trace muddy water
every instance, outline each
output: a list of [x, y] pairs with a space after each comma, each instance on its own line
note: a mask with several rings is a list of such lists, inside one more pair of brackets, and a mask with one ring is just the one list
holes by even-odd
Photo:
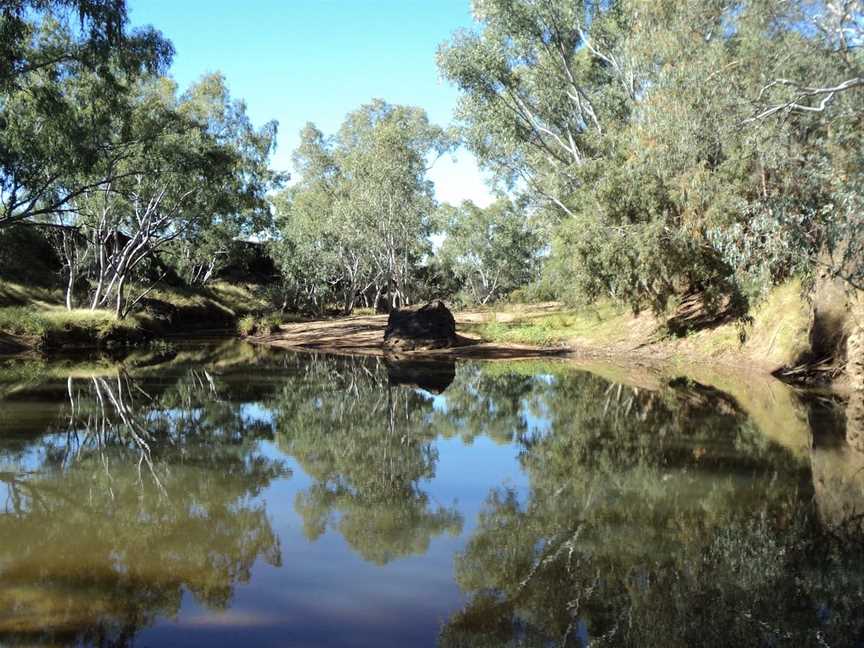
[[861, 526], [864, 459], [844, 439], [843, 405], [821, 397], [805, 402], [778, 383], [711, 375], [650, 373], [605, 367], [580, 368], [563, 362], [389, 364], [381, 359], [328, 357], [269, 350], [233, 343], [163, 348], [115, 362], [102, 359], [0, 362], [0, 645], [56, 645], [490, 646], [609, 645], [860, 645], [864, 623], [864, 565]]

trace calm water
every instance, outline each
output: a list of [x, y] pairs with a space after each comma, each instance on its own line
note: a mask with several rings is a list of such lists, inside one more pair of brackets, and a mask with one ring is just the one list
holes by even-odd
[[0, 362], [0, 645], [46, 645], [299, 646], [861, 645], [864, 626], [863, 455], [846, 445], [842, 402], [813, 397], [806, 403], [780, 384], [705, 376], [698, 379], [598, 368], [594, 374], [561, 362], [425, 364], [387, 364], [383, 360], [294, 354], [233, 343], [165, 349], [112, 361]]

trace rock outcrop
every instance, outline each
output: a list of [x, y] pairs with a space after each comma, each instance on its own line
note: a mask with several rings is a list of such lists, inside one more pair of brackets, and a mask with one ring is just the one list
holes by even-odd
[[441, 301], [429, 303], [417, 309], [400, 309], [390, 313], [384, 336], [385, 347], [396, 350], [409, 350], [447, 348], [458, 345], [459, 338], [456, 334], [455, 320], [451, 312]]
[[451, 359], [441, 361], [419, 360], [405, 360], [385, 359], [388, 375], [388, 383], [393, 386], [405, 386], [418, 387], [435, 394], [442, 394], [455, 379], [456, 363]]

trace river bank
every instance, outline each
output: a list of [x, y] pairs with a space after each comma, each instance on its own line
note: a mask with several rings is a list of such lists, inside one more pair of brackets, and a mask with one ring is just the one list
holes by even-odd
[[112, 311], [84, 308], [69, 310], [63, 305], [61, 292], [0, 280], [0, 354], [38, 353], [50, 355], [71, 350], [100, 350], [137, 347], [157, 340], [182, 336], [215, 334], [230, 335], [236, 333], [238, 321], [249, 314], [267, 310], [270, 302], [263, 296], [264, 286], [235, 282], [215, 282], [212, 286], [193, 288], [166, 287], [151, 291], [134, 312], [124, 318], [117, 318]]
[[[678, 336], [669, 334], [661, 317], [648, 313], [635, 314], [628, 309], [605, 303], [579, 309], [567, 308], [560, 303], [514, 304], [479, 310], [458, 311], [454, 313], [461, 344], [448, 348], [410, 352], [413, 357], [450, 358], [502, 358], [556, 356], [588, 360], [596, 359], [630, 363], [637, 361], [666, 365], [698, 364], [704, 366], [719, 366], [758, 375], [773, 375], [790, 381], [808, 368], [823, 384], [842, 376], [835, 366], [820, 365], [813, 369], [814, 347], [811, 306], [803, 297], [800, 283], [794, 282], [777, 289], [746, 318], [733, 320]], [[260, 344], [341, 354], [389, 355], [382, 344], [387, 315], [363, 315], [283, 325], [262, 335], [251, 335], [250, 341]]]
[[[677, 336], [670, 333], [662, 317], [646, 312], [638, 313], [607, 302], [577, 309], [557, 303], [513, 304], [454, 312], [461, 344], [451, 348], [409, 352], [410, 358], [504, 359], [554, 357], [674, 366], [694, 365], [722, 368], [752, 375], [773, 376], [792, 383], [831, 387], [840, 392], [855, 391], [857, 363], [846, 358], [857, 351], [856, 337], [849, 334], [848, 306], [829, 290], [819, 290], [820, 302], [808, 299], [798, 280], [776, 288], [745, 317], [731, 319]], [[66, 310], [55, 293], [0, 281], [0, 355], [33, 352], [49, 355], [72, 349], [114, 349], [133, 348], [163, 339], [206, 334], [241, 335], [256, 344], [345, 355], [391, 355], [382, 345], [387, 316], [371, 314], [283, 323], [286, 317], [273, 313], [263, 285], [217, 282], [207, 288], [154, 290], [133, 314], [119, 321], [110, 311]]]

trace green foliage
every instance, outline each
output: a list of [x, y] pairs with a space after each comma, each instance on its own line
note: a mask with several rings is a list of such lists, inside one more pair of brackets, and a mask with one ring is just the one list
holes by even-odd
[[559, 221], [544, 282], [572, 302], [610, 297], [635, 307], [662, 311], [671, 298], [690, 291], [708, 292], [709, 302], [720, 293], [758, 298], [767, 288], [796, 274], [812, 274], [823, 268], [856, 284], [864, 273], [860, 252], [864, 238], [860, 198], [864, 176], [861, 103], [862, 73], [860, 4], [802, 0], [780, 4], [767, 0], [705, 2], [628, 0], [602, 3], [562, 0], [540, 3], [523, 0], [475, 0], [473, 7], [481, 28], [475, 33], [459, 33], [439, 50], [439, 68], [461, 91], [458, 115], [463, 139], [500, 184]]
[[[113, 52], [120, 50], [138, 55], [137, 63], [155, 66], [170, 60], [172, 52], [170, 45], [152, 28], [129, 30], [127, 4], [125, 0], [5, 0], [0, 18], [0, 89], [13, 85], [52, 59], [73, 59], [92, 67], [99, 65]], [[71, 27], [76, 27], [79, 35], [74, 43], [68, 43], [64, 49], [56, 42], [49, 48], [32, 47], [31, 37], [42, 21], [66, 19]]]
[[26, 307], [9, 307], [0, 309], [0, 330], [15, 335], [22, 335], [40, 337], [44, 334], [48, 326], [47, 320], [34, 310]]
[[281, 313], [271, 313], [263, 316], [248, 315], [241, 317], [237, 324], [237, 330], [242, 336], [261, 335], [269, 335], [278, 331], [283, 321]]
[[[245, 103], [232, 97], [221, 73], [207, 74], [181, 94], [174, 82], [162, 76], [173, 54], [172, 46], [151, 28], [126, 33], [126, 2], [115, 0], [83, 3], [61, 0], [45, 2], [12, 2], [0, 18], [0, 29], [12, 38], [0, 52], [0, 118], [0, 229], [19, 221], [41, 219], [63, 227], [45, 233], [45, 238], [52, 243], [69, 310], [82, 302], [94, 309], [112, 307], [118, 317], [126, 316], [142, 292], [127, 300], [127, 286], [136, 281], [146, 286], [167, 277], [195, 284], [209, 283], [221, 269], [249, 252], [236, 239], [252, 237], [271, 226], [267, 192], [280, 186], [284, 177], [268, 168], [277, 130], [275, 121], [256, 129], [247, 115]], [[0, 268], [11, 263], [0, 258]]]
[[244, 336], [248, 336], [253, 334], [257, 325], [257, 321], [255, 317], [251, 315], [245, 315], [238, 321], [237, 328], [239, 333]]
[[[228, 265], [240, 263], [248, 251], [238, 239], [248, 238], [268, 230], [271, 225], [271, 209], [266, 196], [269, 191], [280, 187], [286, 177], [269, 168], [270, 157], [275, 147], [278, 124], [273, 120], [257, 130], [247, 114], [245, 102], [231, 97], [223, 74], [210, 74], [203, 77], [188, 89], [179, 100], [177, 111], [192, 122], [187, 127], [209, 147], [201, 161], [223, 160], [210, 186], [202, 187], [188, 208], [179, 236], [171, 242], [170, 247], [177, 259], [176, 270], [191, 283], [206, 284]], [[202, 163], [192, 166], [185, 164], [182, 172], [188, 177], [197, 169], [207, 169]], [[189, 218], [196, 212], [207, 216], [203, 218]], [[181, 142], [188, 148], [188, 142]]]
[[500, 200], [484, 210], [467, 201], [457, 208], [447, 205], [440, 208], [437, 217], [444, 240], [435, 257], [445, 273], [452, 273], [462, 290], [462, 300], [468, 303], [483, 304], [501, 299], [515, 289], [529, 283], [535, 279], [541, 245], [539, 226], [508, 200]]
[[327, 137], [310, 123], [301, 132], [301, 141], [293, 157], [300, 181], [274, 200], [280, 238], [273, 247], [295, 305], [319, 312], [336, 303], [348, 314], [360, 296], [371, 306], [385, 294], [391, 306], [412, 302], [418, 290], [419, 265], [430, 250], [429, 239], [435, 205], [432, 183], [425, 177], [430, 156], [443, 154], [451, 145], [450, 137], [440, 128], [430, 123], [426, 114], [421, 108], [393, 105], [377, 100], [349, 114], [335, 137]]
[[[164, 69], [174, 53], [171, 44], [152, 28], [126, 33], [126, 2], [115, 0], [88, 2], [60, 0], [37, 2], [19, 0], [5, 3], [0, 25], [3, 36], [0, 51], [0, 196], [0, 228], [25, 219], [65, 212], [80, 195], [114, 176], [113, 164], [124, 157], [124, 145], [131, 143], [128, 130], [117, 124], [126, 118], [135, 80]], [[71, 8], [77, 16], [61, 12]]]

